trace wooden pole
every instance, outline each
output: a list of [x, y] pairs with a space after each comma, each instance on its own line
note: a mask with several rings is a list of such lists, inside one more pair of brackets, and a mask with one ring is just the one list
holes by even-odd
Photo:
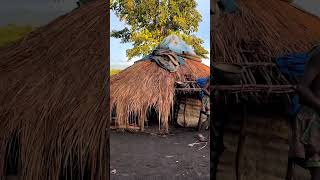
[[217, 51], [217, 46], [218, 42], [217, 44], [218, 34], [218, 15], [219, 17], [217, 10], [217, 0], [215, 0], [213, 1], [214, 5], [213, 7], [214, 9], [213, 11], [214, 15], [213, 13], [214, 18], [212, 18], [213, 23], [211, 23], [213, 26], [213, 31], [212, 29], [214, 40], [213, 38], [214, 42], [213, 41], [214, 51], [212, 56], [211, 56], [213, 59]]
[[241, 127], [239, 136], [238, 145], [237, 147], [235, 168], [236, 172], [236, 180], [241, 180], [240, 166], [240, 162], [242, 158], [243, 152], [243, 146], [245, 142], [247, 121], [248, 117], [247, 116], [247, 109], [246, 102], [243, 102], [243, 115]]
[[[224, 127], [222, 126], [223, 127], [220, 126], [216, 127], [216, 122], [221, 121], [221, 119], [215, 119], [214, 121], [210, 120], [211, 125], [210, 126], [210, 132], [211, 130], [210, 137], [213, 141], [214, 142], [210, 142], [210, 179], [215, 180], [217, 175], [219, 160], [221, 153], [221, 143], [223, 147], [223, 137], [220, 136], [222, 136]], [[213, 49], [213, 53], [211, 52], [210, 56], [210, 61], [214, 61], [215, 59], [217, 48], [217, 20], [216, 16], [218, 15], [217, 12], [217, 0], [214, 0], [210, 2], [214, 4], [210, 7], [214, 7], [212, 12], [212, 8], [210, 13], [211, 15], [211, 31], [210, 29], [211, 37], [213, 34], [213, 41], [215, 42], [210, 43], [215, 47], [211, 48], [213, 47], [210, 48]], [[219, 113], [215, 111], [215, 112], [214, 116], [218, 117], [216, 113]]]

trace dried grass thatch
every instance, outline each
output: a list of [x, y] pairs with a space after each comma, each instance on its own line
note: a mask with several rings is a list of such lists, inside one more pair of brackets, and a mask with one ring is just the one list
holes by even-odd
[[144, 123], [147, 113], [150, 108], [155, 108], [159, 115], [159, 130], [162, 125], [162, 129], [168, 132], [168, 124], [170, 112], [173, 104], [175, 93], [175, 81], [185, 81], [185, 75], [191, 75], [196, 78], [201, 77], [206, 77], [210, 75], [209, 67], [199, 62], [186, 59], [186, 65], [180, 66], [177, 72], [171, 73], [159, 67], [156, 63], [149, 61], [140, 61], [116, 75], [111, 77], [110, 84], [110, 105], [116, 112], [116, 126], [122, 128], [128, 128], [129, 126], [128, 117], [134, 115], [138, 121], [134, 121], [132, 125], [140, 127], [143, 132], [144, 129]]
[[220, 62], [234, 64], [239, 64], [245, 67], [244, 73], [242, 73], [242, 86], [229, 87], [219, 87], [221, 90], [231, 92], [246, 92], [258, 102], [267, 102], [266, 96], [269, 100], [269, 95], [287, 95], [295, 91], [294, 86], [297, 82], [290, 80], [282, 74], [275, 64], [276, 57], [290, 53], [307, 51], [314, 45], [320, 42], [320, 19], [312, 15], [295, 8], [287, 2], [278, 0], [270, 0], [266, 1], [256, 0], [235, 0], [241, 11], [233, 14], [225, 13], [221, 13], [219, 17], [213, 16], [216, 20], [215, 25], [211, 30], [211, 34], [213, 51], [211, 59], [215, 62]]
[[[214, 61], [234, 63], [261, 62], [271, 62], [278, 56], [288, 53], [306, 51], [314, 45], [320, 42], [320, 19], [314, 16], [297, 9], [288, 3], [280, 0], [270, 0], [266, 1], [258, 0], [238, 0], [236, 1], [242, 13], [234, 14], [226, 14], [220, 16], [217, 28], [213, 28], [212, 33], [217, 33], [217, 40], [212, 40], [213, 46], [217, 48], [214, 54]], [[214, 34], [212, 34], [211, 38], [214, 38]]]
[[47, 25], [38, 29], [19, 42], [0, 50], [0, 160], [0, 179], [4, 179], [9, 148], [14, 136], [18, 136], [19, 154], [19, 169], [22, 180], [57, 180], [63, 176], [70, 177], [70, 173], [75, 173], [73, 179], [83, 179], [85, 170], [89, 170], [88, 179], [109, 179], [109, 163], [108, 135], [107, 131], [109, 118], [108, 109], [108, 62], [107, 55], [108, 51], [107, 38], [109, 34], [108, 26], [107, 1], [96, 0], [59, 18]]

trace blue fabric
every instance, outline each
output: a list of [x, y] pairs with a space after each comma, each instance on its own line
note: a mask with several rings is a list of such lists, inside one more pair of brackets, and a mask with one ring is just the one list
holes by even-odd
[[235, 0], [220, 0], [220, 1], [222, 4], [224, 8], [224, 11], [228, 13], [232, 13], [236, 11], [238, 9], [236, 5]]
[[281, 72], [289, 76], [289, 78], [299, 77], [303, 76], [305, 67], [305, 65], [309, 59], [309, 57], [308, 53], [295, 53], [289, 55], [277, 58], [276, 62]]
[[[206, 83], [208, 80], [208, 78], [198, 78], [196, 81], [197, 84], [202, 88], [204, 88], [206, 84]], [[199, 98], [202, 99], [204, 96], [205, 95], [203, 91], [202, 90], [199, 94]]]
[[301, 106], [299, 100], [299, 96], [297, 95], [293, 97], [291, 101], [291, 108], [289, 112], [289, 115], [294, 116], [299, 112]]
[[178, 57], [178, 61], [180, 65], [185, 65], [185, 59], [183, 57], [179, 56], [176, 57]]
[[[306, 63], [307, 63], [311, 56], [307, 53], [294, 53], [286, 56], [281, 57], [277, 58], [276, 63], [282, 73], [287, 75], [290, 79], [302, 77], [304, 73]], [[291, 106], [289, 114], [294, 117], [298, 112], [300, 108], [299, 96], [295, 95], [291, 100]]]
[[206, 83], [208, 80], [208, 78], [198, 78], [196, 81], [198, 85], [202, 88], [204, 88], [206, 84]]

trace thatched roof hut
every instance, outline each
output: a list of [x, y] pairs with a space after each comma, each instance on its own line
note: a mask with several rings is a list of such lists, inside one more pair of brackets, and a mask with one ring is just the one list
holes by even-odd
[[[116, 75], [111, 77], [110, 84], [110, 107], [113, 108], [116, 113], [116, 124], [117, 128], [127, 129], [130, 126], [138, 126], [143, 132], [144, 128], [144, 124], [148, 112], [152, 107], [158, 112], [159, 120], [159, 128], [167, 132], [168, 130], [168, 124], [170, 113], [173, 107], [175, 92], [175, 81], [185, 81], [186, 75], [190, 75], [195, 78], [206, 77], [210, 76], [210, 71], [209, 67], [201, 63], [201, 62], [188, 59], [185, 59], [186, 63], [185, 65], [180, 65], [179, 69], [176, 72], [172, 73], [158, 66], [155, 62], [147, 61], [140, 61]], [[135, 116], [136, 121], [129, 123], [128, 117]]]
[[[108, 32], [107, 1], [95, 0], [86, 5], [69, 13], [34, 31], [21, 41], [0, 50], [0, 167], [0, 179], [5, 178], [9, 160], [12, 156], [19, 161], [14, 163], [15, 168], [23, 180], [57, 180], [62, 177], [73, 177], [73, 179], [109, 179], [109, 163], [108, 134], [106, 130], [108, 126], [108, 73]], [[19, 148], [11, 149], [14, 141]], [[18, 153], [12, 155], [12, 151]]]

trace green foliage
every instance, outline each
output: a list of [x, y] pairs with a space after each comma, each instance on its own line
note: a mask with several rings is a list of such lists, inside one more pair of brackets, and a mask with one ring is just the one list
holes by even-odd
[[7, 25], [9, 26], [1, 27], [0, 28], [0, 47], [6, 46], [14, 42], [15, 42], [23, 37], [29, 33], [34, 30], [34, 28], [30, 26], [23, 26], [11, 25]]
[[195, 52], [203, 58], [207, 58], [208, 51], [202, 46], [203, 40], [195, 36], [193, 33], [198, 31], [198, 27], [202, 17], [196, 8], [197, 4], [194, 0], [110, 0], [111, 4], [110, 9], [114, 11], [116, 15], [119, 19], [127, 24], [130, 28], [127, 27], [118, 31], [114, 29], [111, 33], [111, 37], [120, 38], [122, 43], [133, 43], [133, 48], [127, 50], [127, 55], [130, 61], [133, 57], [140, 56], [144, 56], [148, 54], [166, 37], [171, 34], [175, 34], [182, 38], [187, 43], [193, 46]]
[[120, 72], [122, 71], [117, 69], [116, 69], [112, 69], [111, 68], [110, 73], [111, 76], [119, 73]]

